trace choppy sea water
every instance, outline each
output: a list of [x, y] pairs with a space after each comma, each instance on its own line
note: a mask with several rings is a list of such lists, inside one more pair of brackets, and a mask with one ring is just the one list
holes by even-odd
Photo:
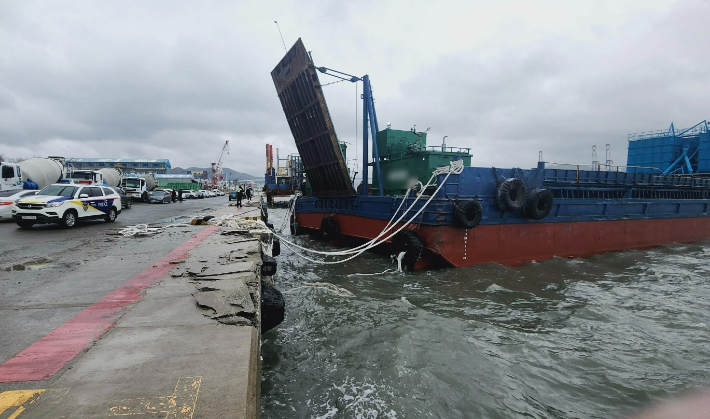
[[[584, 259], [558, 259], [512, 267], [490, 264], [473, 267], [364, 276], [394, 267], [389, 260], [370, 252], [342, 265], [318, 265], [302, 260], [287, 249], [282, 250], [276, 282], [286, 299], [286, 320], [262, 338], [262, 418], [615, 418], [691, 388], [710, 386], [710, 242], [690, 245], [671, 245], [649, 250], [606, 254]], [[332, 249], [305, 236], [294, 238], [307, 247]], [[272, 210], [271, 219], [277, 224], [282, 212]]]

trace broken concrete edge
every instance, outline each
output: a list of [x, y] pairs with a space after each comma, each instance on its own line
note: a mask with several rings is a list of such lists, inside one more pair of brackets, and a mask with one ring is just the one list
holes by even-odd
[[[204, 315], [223, 324], [236, 325], [251, 325], [263, 333], [278, 325], [283, 320], [285, 307], [282, 294], [275, 288], [271, 277], [276, 271], [276, 261], [272, 257], [265, 255], [263, 241], [266, 235], [262, 232], [248, 233], [221, 226], [219, 233], [191, 252], [186, 261], [171, 272], [171, 277], [188, 277], [195, 283], [196, 291], [193, 295]], [[264, 303], [263, 292], [263, 279], [269, 288], [269, 301], [266, 305], [270, 310], [274, 309], [282, 311], [276, 315], [270, 315], [267, 328], [262, 321]]]
[[195, 303], [203, 315], [222, 324], [239, 327], [248, 327], [250, 331], [250, 347], [247, 371], [247, 398], [244, 412], [237, 412], [236, 417], [259, 418], [261, 411], [260, 397], [261, 391], [261, 316], [262, 280], [261, 271], [263, 247], [258, 238], [229, 234], [214, 234], [190, 252], [183, 263], [175, 265], [170, 276], [189, 278], [195, 285], [194, 297]]

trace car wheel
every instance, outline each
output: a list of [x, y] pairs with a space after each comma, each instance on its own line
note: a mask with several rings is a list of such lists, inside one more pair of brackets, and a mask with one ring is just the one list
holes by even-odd
[[61, 222], [62, 226], [66, 228], [71, 228], [75, 227], [77, 220], [77, 214], [72, 210], [67, 210], [62, 217]]
[[131, 200], [128, 200], [126, 205], [126, 209], [130, 209], [132, 205], [132, 204]]
[[109, 212], [105, 218], [105, 221], [108, 222], [113, 222], [116, 220], [117, 214], [116, 210], [112, 207], [109, 211]]
[[20, 228], [25, 229], [29, 229], [35, 224], [31, 222], [20, 221], [16, 223]]

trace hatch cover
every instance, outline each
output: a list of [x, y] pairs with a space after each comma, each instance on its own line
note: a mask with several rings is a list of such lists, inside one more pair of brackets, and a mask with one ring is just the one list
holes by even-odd
[[355, 194], [331, 119], [315, 67], [300, 38], [271, 73], [282, 106], [314, 194], [318, 197], [351, 196]]

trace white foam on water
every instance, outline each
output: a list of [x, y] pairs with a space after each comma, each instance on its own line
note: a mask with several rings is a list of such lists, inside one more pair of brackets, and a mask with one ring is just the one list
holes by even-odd
[[348, 290], [331, 283], [319, 282], [313, 282], [309, 283], [304, 283], [303, 286], [308, 287], [312, 287], [321, 288], [329, 291], [341, 296], [348, 297], [354, 297], [354, 294]]
[[489, 286], [482, 292], [487, 293], [506, 292], [511, 292], [511, 290], [496, 284], [493, 284]]
[[400, 296], [400, 300], [406, 304], [410, 306], [414, 306], [413, 305], [412, 303], [408, 301], [406, 297], [402, 296], [401, 298]]
[[337, 417], [349, 417], [361, 419], [388, 418], [393, 419], [398, 417], [397, 413], [390, 407], [384, 397], [392, 397], [392, 390], [388, 386], [378, 384], [368, 380], [361, 382], [347, 376], [341, 384], [334, 384], [329, 389], [321, 390], [318, 397], [309, 399], [306, 403], [316, 419], [329, 419]]

